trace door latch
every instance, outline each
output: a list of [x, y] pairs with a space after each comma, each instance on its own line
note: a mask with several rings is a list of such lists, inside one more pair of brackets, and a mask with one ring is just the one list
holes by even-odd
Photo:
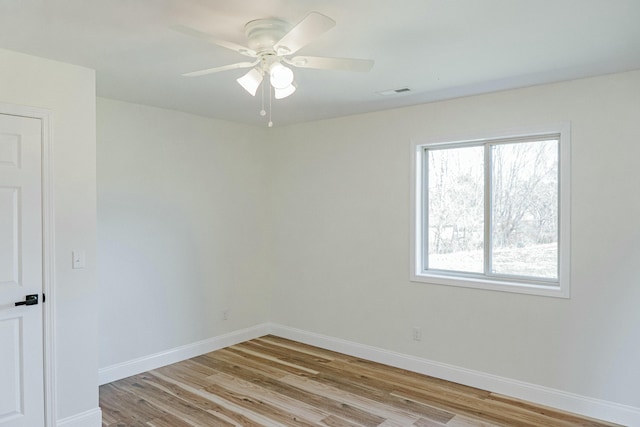
[[17, 302], [16, 301], [15, 306], [28, 305], [26, 306], [37, 305], [38, 303], [38, 294], [34, 294], [32, 295], [28, 295], [26, 296], [24, 301]]

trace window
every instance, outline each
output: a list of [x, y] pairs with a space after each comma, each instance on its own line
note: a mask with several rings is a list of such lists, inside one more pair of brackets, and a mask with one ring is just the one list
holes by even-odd
[[490, 137], [421, 143], [415, 144], [413, 207], [412, 281], [563, 297], [569, 297], [569, 180], [570, 174], [569, 125], [552, 128], [497, 134]]

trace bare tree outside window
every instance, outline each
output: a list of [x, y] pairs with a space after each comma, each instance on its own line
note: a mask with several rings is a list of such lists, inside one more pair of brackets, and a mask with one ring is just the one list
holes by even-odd
[[[529, 277], [554, 280], [558, 278], [558, 234], [559, 140], [546, 138], [541, 140], [483, 143], [477, 145], [426, 149], [427, 189], [426, 208], [427, 212], [426, 231], [427, 251], [425, 263], [426, 269], [498, 276]], [[490, 165], [486, 168], [485, 159], [489, 159]], [[489, 200], [491, 206], [485, 206], [485, 200]]]
[[428, 268], [435, 269], [482, 273], [485, 269], [482, 252], [484, 245], [484, 148], [480, 146], [447, 149], [428, 150], [428, 220], [429, 240]]
[[492, 145], [492, 174], [491, 178], [492, 198], [492, 228], [491, 233], [492, 273], [510, 275], [540, 277], [554, 279], [558, 277], [558, 140], [520, 143]]

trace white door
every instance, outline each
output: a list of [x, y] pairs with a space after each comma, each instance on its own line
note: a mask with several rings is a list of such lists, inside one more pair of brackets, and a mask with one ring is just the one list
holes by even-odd
[[[29, 118], [0, 114], [0, 427], [44, 427], [43, 333], [42, 291], [43, 287], [42, 200], [42, 127], [40, 119]], [[26, 295], [36, 295], [39, 302], [35, 305], [15, 305], [16, 302], [26, 301]]]

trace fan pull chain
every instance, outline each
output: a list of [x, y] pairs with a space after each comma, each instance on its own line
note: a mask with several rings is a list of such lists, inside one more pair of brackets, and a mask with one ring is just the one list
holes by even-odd
[[262, 107], [259, 113], [262, 117], [266, 116], [265, 105], [265, 84], [266, 83], [262, 82], [261, 87], [261, 95], [262, 101], [261, 99]]
[[268, 127], [273, 127], [272, 116], [272, 106], [273, 90], [270, 84], [269, 87], [269, 118]]

